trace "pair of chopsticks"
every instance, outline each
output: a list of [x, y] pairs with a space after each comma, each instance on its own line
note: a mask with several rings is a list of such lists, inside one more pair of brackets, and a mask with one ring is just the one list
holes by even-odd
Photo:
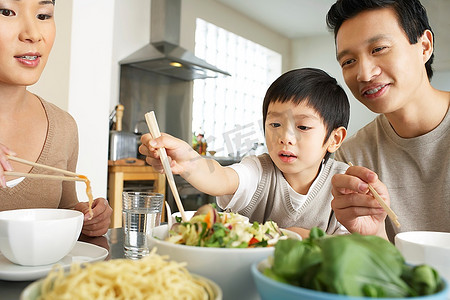
[[[168, 182], [175, 199], [176, 204], [180, 212], [183, 223], [188, 221], [175, 183], [172, 171], [171, 172], [170, 164], [165, 148], [159, 148], [158, 151]], [[155, 116], [154, 111], [152, 111], [145, 114], [146, 123], [147, 123], [150, 133], [154, 139], [160, 137], [161, 135]], [[172, 217], [168, 216], [168, 219]]]
[[[370, 191], [374, 197], [387, 213], [390, 218], [395, 225], [399, 228], [400, 226], [400, 224], [398, 220], [398, 217], [394, 212], [385, 202], [373, 187], [369, 184], [368, 183], [368, 187]], [[349, 167], [354, 165], [350, 162], [348, 162]]]
[[64, 174], [69, 176], [61, 176], [41, 174], [23, 173], [22, 172], [6, 171], [3, 173], [6, 175], [20, 177], [39, 178], [52, 180], [75, 181], [87, 181], [78, 174], [65, 170], [45, 165], [25, 160], [11, 155], [7, 155], [7, 159], [14, 161], [35, 167], [39, 167], [45, 169], [50, 170]]

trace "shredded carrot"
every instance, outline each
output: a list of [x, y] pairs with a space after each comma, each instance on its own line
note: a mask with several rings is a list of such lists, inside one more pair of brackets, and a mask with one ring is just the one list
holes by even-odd
[[[211, 216], [211, 211], [210, 211], [206, 214], [205, 219], [205, 221], [207, 225], [207, 227], [208, 229], [212, 227]], [[214, 213], [213, 211], [212, 213]]]

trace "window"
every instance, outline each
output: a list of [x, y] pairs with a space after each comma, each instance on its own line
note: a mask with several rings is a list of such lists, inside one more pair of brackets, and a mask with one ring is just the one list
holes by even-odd
[[281, 55], [260, 45], [225, 30], [201, 19], [197, 19], [195, 39], [195, 55], [231, 74], [231, 77], [211, 78], [194, 81], [194, 94], [192, 127], [194, 131], [201, 130], [205, 132], [205, 137], [208, 144], [208, 150], [215, 150], [219, 156], [241, 156], [248, 152], [257, 143], [264, 143], [262, 119], [262, 105], [265, 92], [270, 85], [281, 73]]

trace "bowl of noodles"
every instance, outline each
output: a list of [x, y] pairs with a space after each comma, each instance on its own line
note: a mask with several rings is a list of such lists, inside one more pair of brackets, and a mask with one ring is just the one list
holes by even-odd
[[31, 284], [22, 291], [20, 298], [22, 300], [81, 299], [85, 300], [120, 299], [175, 299], [179, 298], [197, 300], [222, 300], [222, 289], [211, 280], [189, 272], [183, 263], [179, 263], [171, 260], [166, 256], [161, 256], [152, 251], [149, 255], [140, 260], [118, 259], [87, 264], [73, 264], [69, 272], [55, 268], [46, 277]]
[[252, 263], [262, 260], [273, 254], [275, 244], [278, 240], [291, 238], [296, 239], [302, 239], [295, 233], [281, 229], [273, 222], [266, 222], [265, 224], [251, 223], [244, 217], [237, 215], [220, 213], [210, 208], [204, 209], [199, 209], [189, 222], [176, 223], [169, 229], [168, 225], [159, 226], [153, 229], [152, 235], [149, 239], [150, 247], [155, 248], [160, 255], [167, 255], [173, 260], [187, 263], [186, 267], [189, 271], [213, 280], [222, 288], [224, 299], [259, 299], [257, 291], [251, 275], [251, 267]]

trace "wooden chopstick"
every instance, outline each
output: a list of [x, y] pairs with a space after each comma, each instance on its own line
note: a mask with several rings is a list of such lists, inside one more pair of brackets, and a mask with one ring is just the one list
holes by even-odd
[[[385, 202], [373, 187], [369, 184], [368, 183], [368, 187], [370, 191], [374, 197], [387, 213], [390, 218], [395, 225], [399, 228], [400, 226], [400, 224], [398, 220], [398, 216], [395, 213]], [[354, 165], [350, 162], [348, 162], [349, 167]]]
[[79, 174], [62, 169], [57, 168], [41, 164], [25, 160], [14, 156], [8, 155], [6, 155], [8, 159], [14, 161], [25, 164], [50, 170], [57, 172], [59, 172], [66, 175], [75, 177], [79, 177]]
[[[175, 198], [175, 201], [180, 212], [183, 223], [188, 221], [178, 192], [170, 166], [170, 165], [165, 148], [159, 148], [158, 151], [169, 185]], [[155, 117], [154, 110], [145, 114], [145, 117], [148, 127], [153, 138], [157, 138], [161, 136], [161, 134]]]
[[79, 177], [77, 177], [59, 176], [55, 175], [37, 174], [29, 173], [15, 172], [11, 171], [7, 171], [3, 174], [10, 176], [23, 177], [38, 178], [54, 180], [71, 181], [85, 181], [87, 180]]

